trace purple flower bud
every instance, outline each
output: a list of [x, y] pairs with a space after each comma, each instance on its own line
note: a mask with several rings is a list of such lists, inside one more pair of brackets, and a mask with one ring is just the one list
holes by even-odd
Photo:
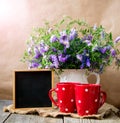
[[104, 39], [105, 38], [105, 34], [103, 30], [101, 33], [101, 39]]
[[53, 52], [57, 52], [57, 49], [53, 47], [52, 50]]
[[77, 37], [77, 33], [75, 29], [71, 29], [70, 36], [69, 34], [69, 39], [70, 41], [75, 39]]
[[82, 65], [81, 64], [80, 69], [83, 69], [85, 65], [83, 62]]
[[69, 48], [70, 47], [70, 43], [67, 41], [62, 44], [66, 47], [64, 48]]
[[49, 46], [46, 45], [44, 48], [46, 53], [49, 49]]
[[34, 62], [33, 62], [29, 64], [29, 68], [38, 68], [39, 64], [40, 63]]
[[37, 59], [40, 58], [42, 55], [37, 47], [35, 47], [34, 50], [35, 56], [33, 57]]
[[76, 56], [78, 60], [79, 59], [81, 62], [82, 60], [82, 55], [81, 54], [77, 54]]
[[93, 38], [92, 35], [87, 35], [89, 36], [84, 36], [82, 39], [82, 41], [86, 41], [86, 40], [90, 42], [91, 42]]
[[93, 37], [92, 35], [88, 35], [87, 40], [91, 40], [90, 41], [94, 38]]
[[115, 57], [116, 56], [116, 52], [112, 47], [111, 51], [110, 49], [112, 57]]
[[105, 47], [107, 48], [105, 49], [110, 50], [111, 48], [111, 46], [109, 45]]
[[107, 50], [107, 48], [105, 47], [101, 48], [100, 47], [100, 51], [103, 55]]
[[66, 35], [62, 35], [60, 38], [60, 43], [68, 42], [68, 36]]
[[91, 45], [91, 41], [90, 40], [86, 40], [84, 41], [89, 47]]
[[49, 58], [52, 63], [52, 67], [53, 65], [56, 69], [57, 68], [59, 67], [59, 63], [56, 55], [50, 55], [50, 58]]
[[59, 62], [58, 61], [54, 61], [53, 64], [55, 68], [59, 68]]
[[50, 28], [48, 29], [48, 33], [49, 33], [54, 29]]
[[87, 57], [86, 64], [89, 68], [90, 66], [90, 59], [88, 58]]
[[71, 56], [69, 55], [63, 56], [61, 53], [58, 57], [59, 61], [64, 63], [65, 61], [66, 63], [67, 59]]
[[40, 47], [44, 47], [45, 45], [44, 41], [42, 40], [40, 43]]
[[31, 46], [30, 48], [29, 46], [27, 51], [29, 55], [32, 53], [31, 48]]
[[58, 38], [54, 35], [52, 35], [50, 39], [50, 42], [54, 42], [58, 41]]
[[56, 59], [56, 55], [50, 55], [50, 59], [49, 57], [50, 61], [52, 61], [53, 63], [54, 59]]
[[40, 52], [42, 55], [49, 50], [49, 47], [46, 45], [40, 47]]
[[66, 33], [66, 31], [62, 31], [64, 32], [60, 32], [60, 42], [62, 43], [64, 41], [68, 41], [68, 37]]
[[53, 68], [55, 68], [54, 64], [51, 64], [50, 66], [51, 70]]
[[44, 54], [45, 52], [45, 50], [42, 46], [40, 49], [41, 54]]
[[45, 69], [49, 69], [51, 67], [47, 65], [46, 64]]
[[70, 46], [69, 42], [68, 37], [67, 35], [62, 35], [60, 38], [60, 43], [62, 44], [67, 48], [71, 47]]
[[120, 41], [120, 36], [118, 36], [115, 40], [114, 42], [117, 43]]
[[39, 51], [38, 47], [35, 47], [34, 49], [34, 53], [37, 54], [39, 53]]

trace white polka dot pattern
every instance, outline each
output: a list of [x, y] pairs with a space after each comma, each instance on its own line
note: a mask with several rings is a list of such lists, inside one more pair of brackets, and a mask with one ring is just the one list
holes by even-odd
[[62, 103], [62, 100], [60, 100], [60, 103]]
[[68, 111], [68, 108], [65, 108], [65, 111]]
[[65, 88], [63, 86], [62, 90], [65, 91]]
[[95, 102], [98, 102], [97, 98], [96, 100], [95, 98]]
[[86, 87], [85, 92], [88, 92], [88, 89]]
[[78, 100], [78, 103], [81, 103], [81, 100]]
[[88, 114], [89, 112], [89, 110], [87, 110], [84, 112]]
[[71, 102], [74, 102], [74, 99], [71, 99]]

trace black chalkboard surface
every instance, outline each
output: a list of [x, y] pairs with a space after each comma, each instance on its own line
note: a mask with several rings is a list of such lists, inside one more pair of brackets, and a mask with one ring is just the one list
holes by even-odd
[[28, 108], [45, 107], [52, 107], [52, 104], [49, 98], [48, 93], [51, 88], [52, 88], [53, 78], [53, 72], [50, 70], [44, 70], [34, 71], [27, 70], [25, 71], [15, 71], [14, 74], [14, 87], [13, 91], [14, 107], [17, 108]]

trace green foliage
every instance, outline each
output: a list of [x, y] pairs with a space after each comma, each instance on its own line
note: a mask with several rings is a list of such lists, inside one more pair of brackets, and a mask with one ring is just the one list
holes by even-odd
[[73, 19], [69, 17], [65, 17], [57, 23], [52, 26], [47, 22], [45, 23], [45, 27], [42, 27], [34, 28], [32, 33], [30, 37], [27, 42], [27, 50], [26, 48], [22, 61], [27, 62], [30, 68], [36, 68], [65, 69], [86, 69], [90, 71], [98, 72], [102, 72], [104, 70], [105, 66], [111, 65], [112, 61], [115, 59], [117, 60], [116, 63], [119, 67], [119, 60], [118, 56], [120, 52], [119, 51], [116, 47], [119, 43], [114, 42], [112, 38], [112, 33], [107, 33], [103, 27], [102, 25], [98, 26], [91, 26], [84, 21], [82, 20]]

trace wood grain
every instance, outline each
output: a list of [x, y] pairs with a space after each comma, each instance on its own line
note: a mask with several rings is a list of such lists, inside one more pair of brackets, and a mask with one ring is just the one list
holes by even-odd
[[62, 118], [50, 118], [46, 117], [48, 118], [33, 115], [24, 115], [12, 114], [6, 121], [5, 123], [63, 123], [63, 122]]
[[101, 120], [95, 119], [86, 119], [74, 118], [68, 117], [64, 117], [64, 123], [120, 123], [120, 118], [118, 117], [114, 114], [113, 114], [109, 117]]
[[113, 113], [113, 114], [110, 115], [112, 116], [106, 117], [107, 118], [101, 120], [95, 119], [86, 119], [74, 118], [66, 116], [58, 118], [45, 117], [41, 117], [37, 115], [24, 115], [16, 114], [12, 114], [5, 112], [3, 112], [3, 107], [8, 105], [12, 103], [12, 101], [6, 100], [0, 100], [0, 123], [120, 123], [120, 118]]
[[9, 118], [10, 113], [7, 113], [3, 112], [3, 107], [11, 104], [12, 102], [13, 101], [1, 100], [0, 101], [0, 123], [3, 123], [5, 119], [6, 120], [8, 116]]

